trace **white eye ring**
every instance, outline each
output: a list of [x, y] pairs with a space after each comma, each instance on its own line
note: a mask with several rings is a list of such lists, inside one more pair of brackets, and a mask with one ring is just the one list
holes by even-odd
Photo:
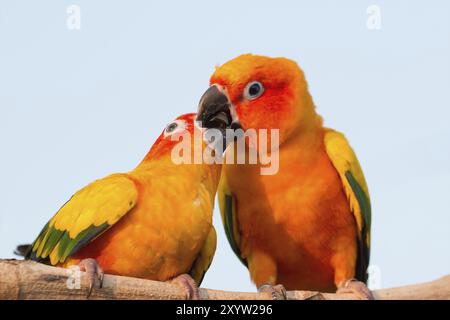
[[181, 120], [175, 120], [167, 125], [164, 131], [164, 137], [165, 137], [184, 131], [187, 127], [187, 125], [185, 121]]
[[261, 96], [264, 92], [264, 87], [261, 82], [255, 81], [250, 81], [246, 86], [243, 93], [245, 98], [249, 100], [253, 100]]

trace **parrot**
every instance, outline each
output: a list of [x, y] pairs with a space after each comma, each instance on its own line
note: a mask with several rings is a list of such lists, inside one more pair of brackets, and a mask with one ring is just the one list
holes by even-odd
[[[275, 174], [261, 175], [261, 163], [249, 164], [224, 163], [218, 189], [218, 200], [225, 231], [232, 250], [249, 271], [251, 279], [260, 291], [272, 293], [273, 299], [286, 299], [286, 290], [309, 290], [326, 292], [351, 293], [360, 299], [374, 299], [366, 285], [370, 251], [371, 205], [366, 180], [354, 151], [343, 133], [323, 126], [323, 119], [317, 112], [303, 72], [295, 61], [282, 57], [271, 57], [249, 54], [243, 54], [215, 68], [210, 80], [210, 85], [200, 100], [196, 119], [206, 128], [218, 127], [215, 119], [222, 118], [229, 130], [256, 130], [259, 139], [261, 130], [278, 130], [278, 142], [270, 154], [278, 154], [279, 168]], [[226, 153], [236, 147], [236, 143], [227, 145]], [[245, 146], [247, 155], [251, 147], [247, 140]]]
[[[214, 162], [176, 164], [172, 159], [172, 151], [180, 137], [193, 140], [195, 133], [202, 130], [195, 124], [195, 112], [180, 116], [168, 124], [145, 157], [135, 169], [127, 173], [116, 173], [95, 181], [75, 193], [48, 222], [25, 253], [25, 258], [48, 264], [67, 268], [76, 264], [88, 277], [89, 282], [88, 297], [97, 281], [101, 287], [104, 273], [162, 281], [168, 281], [181, 287], [190, 299], [199, 299], [198, 287], [211, 263], [216, 249], [216, 233], [212, 223], [212, 215], [216, 192], [221, 172], [221, 165]], [[201, 139], [200, 146], [202, 151], [208, 146]], [[193, 153], [195, 144], [191, 143]], [[22, 246], [18, 251], [24, 251]]]

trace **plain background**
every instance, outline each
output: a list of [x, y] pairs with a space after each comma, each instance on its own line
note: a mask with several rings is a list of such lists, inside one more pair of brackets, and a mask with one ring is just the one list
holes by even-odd
[[[432, 1], [210, 1], [25, 1], [1, 0], [0, 8], [0, 258], [13, 257], [12, 252], [17, 244], [31, 242], [46, 222], [73, 193], [91, 181], [110, 173], [130, 170], [140, 161], [165, 125], [181, 113], [193, 112], [215, 66], [243, 53], [254, 53], [293, 58], [304, 68], [319, 113], [324, 116], [326, 125], [344, 132], [356, 150], [369, 184], [373, 206], [372, 264], [378, 267], [378, 286], [387, 287], [430, 280], [450, 272], [450, 211], [449, 207], [450, 185], [450, 1]], [[217, 209], [214, 216], [219, 238], [216, 256], [203, 286], [229, 290], [254, 290], [246, 270], [234, 256], [226, 242]], [[81, 30], [71, 30], [66, 27], [67, 7], [73, 4], [81, 7]], [[367, 7], [376, 4], [381, 9], [381, 30], [367, 29]]]

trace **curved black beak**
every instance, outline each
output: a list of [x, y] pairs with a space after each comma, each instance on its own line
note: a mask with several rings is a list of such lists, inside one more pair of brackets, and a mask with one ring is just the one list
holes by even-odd
[[[227, 133], [227, 129], [232, 129], [233, 132], [237, 132], [236, 130], [241, 128], [239, 121], [237, 119], [236, 113], [232, 104], [227, 95], [221, 87], [217, 85], [212, 85], [204, 93], [200, 100], [196, 120], [202, 127], [207, 129], [205, 139], [217, 150], [221, 150], [222, 154], [225, 151], [228, 145], [235, 137], [230, 140]], [[220, 131], [220, 138], [214, 136], [214, 131], [218, 130]], [[208, 131], [212, 136], [208, 137]], [[221, 142], [217, 145], [219, 139]], [[209, 129], [216, 129], [214, 130], [207, 130]]]
[[202, 96], [200, 100], [196, 120], [201, 122], [201, 126], [205, 128], [214, 128], [223, 131], [231, 126], [232, 122], [231, 110], [231, 103], [225, 93], [221, 91], [217, 85], [211, 85], [205, 92]]

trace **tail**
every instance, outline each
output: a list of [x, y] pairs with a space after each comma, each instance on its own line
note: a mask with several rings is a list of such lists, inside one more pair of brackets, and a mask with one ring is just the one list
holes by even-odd
[[31, 244], [26, 244], [22, 245], [18, 245], [15, 250], [14, 253], [15, 255], [23, 257], [26, 259], [27, 259], [31, 250]]

